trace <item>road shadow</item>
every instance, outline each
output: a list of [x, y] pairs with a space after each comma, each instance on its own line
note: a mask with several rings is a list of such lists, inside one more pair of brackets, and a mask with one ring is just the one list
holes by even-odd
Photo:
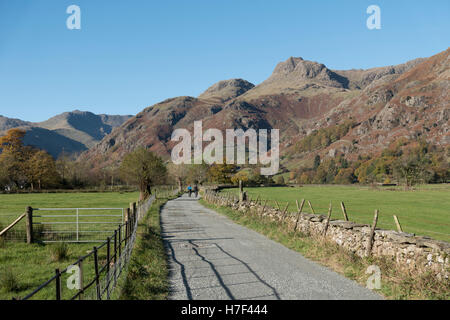
[[[179, 239], [165, 238], [164, 241], [168, 251], [170, 259], [179, 267], [178, 269], [172, 268], [169, 277], [173, 278], [174, 274], [179, 272], [184, 289], [188, 300], [194, 300], [193, 291], [198, 291], [212, 289], [219, 287], [223, 290], [227, 299], [234, 300], [257, 299], [270, 297], [280, 301], [280, 297], [276, 289], [261, 278], [247, 262], [232, 255], [216, 242], [209, 242], [217, 239]], [[263, 287], [271, 293], [257, 296], [251, 295], [245, 297], [241, 296], [237, 297], [233, 291], [233, 287], [243, 285]], [[212, 285], [200, 287], [193, 287], [191, 283], [200, 278], [207, 278], [210, 283], [218, 283], [218, 285]], [[192, 255], [193, 253], [199, 260], [207, 265], [200, 268], [192, 265]], [[208, 271], [199, 269], [208, 269], [213, 272], [211, 274], [193, 277], [188, 275], [197, 272], [205, 273]], [[224, 273], [223, 270], [230, 267], [239, 270], [244, 270], [240, 272]], [[185, 245], [183, 249], [173, 247], [176, 243]], [[251, 278], [247, 281], [238, 280], [240, 276], [245, 276], [245, 278]], [[207, 246], [203, 247], [199, 242], [206, 242]], [[171, 287], [169, 297], [175, 293]], [[223, 260], [227, 260], [226, 264], [222, 264]], [[202, 249], [207, 249], [207, 252], [202, 252]], [[231, 275], [233, 280], [228, 280]], [[219, 239], [223, 241], [229, 239]], [[217, 257], [218, 253], [221, 256]]]
[[[172, 283], [169, 289], [169, 298], [181, 298], [180, 293], [185, 292], [183, 296], [189, 300], [199, 299], [217, 296], [221, 299], [239, 300], [268, 298], [280, 300], [280, 296], [276, 289], [264, 280], [245, 259], [236, 257], [223, 247], [224, 242], [236, 240], [231, 237], [224, 238], [208, 236], [205, 227], [201, 226], [190, 220], [186, 213], [166, 204], [162, 209], [167, 209], [168, 214], [163, 218], [161, 215], [161, 233], [163, 242], [166, 249], [169, 266], [169, 277]], [[198, 201], [186, 197], [182, 197], [172, 201]]]

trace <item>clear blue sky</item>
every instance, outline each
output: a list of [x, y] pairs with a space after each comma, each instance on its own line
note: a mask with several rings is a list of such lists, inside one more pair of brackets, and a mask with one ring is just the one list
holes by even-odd
[[[182, 95], [196, 96], [217, 81], [232, 78], [243, 78], [257, 84], [268, 78], [277, 63], [291, 56], [298, 56], [323, 63], [333, 69], [365, 68], [397, 64], [419, 57], [428, 57], [449, 48], [450, 30], [450, 0], [417, 1], [394, 0], [325, 0], [309, 1], [203, 0], [163, 1], [141, 0], [0, 0], [0, 115], [31, 121], [42, 121], [56, 114], [78, 108], [98, 113], [121, 114], [136, 114], [144, 108], [167, 98]], [[66, 8], [72, 4], [80, 5], [82, 13], [82, 30], [71, 30], [66, 29]], [[366, 8], [373, 3], [381, 7], [382, 30], [368, 30]]]

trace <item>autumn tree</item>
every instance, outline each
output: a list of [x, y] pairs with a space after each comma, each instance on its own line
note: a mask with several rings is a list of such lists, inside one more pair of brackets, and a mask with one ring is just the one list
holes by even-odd
[[231, 182], [235, 185], [239, 185], [239, 181], [242, 181], [244, 184], [249, 181], [249, 176], [248, 172], [242, 170], [232, 176], [231, 178]]
[[46, 187], [58, 185], [59, 179], [59, 175], [56, 169], [55, 162], [53, 158], [48, 153], [29, 146], [24, 146], [23, 139], [27, 133], [23, 130], [17, 129], [10, 129], [5, 136], [0, 137], [0, 147], [1, 151], [0, 158], [1, 175], [0, 179], [3, 187], [16, 188], [24, 188], [30, 186], [33, 191], [36, 186], [40, 189], [44, 186]]
[[26, 134], [26, 131], [19, 129], [16, 128], [14, 129], [9, 130], [5, 136], [0, 137], [0, 148], [2, 151], [2, 153], [19, 153], [23, 147], [23, 141], [22, 141]]
[[23, 187], [27, 182], [27, 161], [31, 156], [33, 152], [33, 148], [24, 146], [22, 140], [26, 133], [24, 130], [16, 129], [10, 129], [5, 136], [0, 137], [0, 147], [1, 151], [0, 160], [0, 164], [6, 172], [6, 178], [9, 184], [18, 187]]
[[285, 185], [285, 180], [283, 176], [281, 175], [275, 178], [275, 183], [279, 185]]
[[58, 172], [62, 179], [63, 184], [67, 184], [67, 178], [70, 164], [72, 162], [70, 157], [63, 149], [62, 153], [59, 156], [56, 162], [56, 167]]
[[27, 171], [28, 181], [31, 186], [31, 190], [35, 190], [34, 189], [36, 185], [40, 190], [43, 186], [49, 187], [48, 186], [56, 185], [58, 183], [59, 177], [53, 157], [46, 152], [41, 150], [39, 150], [32, 155], [27, 162], [27, 166], [26, 173]]
[[156, 155], [152, 152], [142, 147], [141, 147], [125, 156], [120, 167], [120, 171], [122, 178], [130, 183], [135, 184], [139, 187], [140, 193], [140, 200], [143, 200], [152, 194], [151, 189], [155, 185], [164, 183], [167, 176], [167, 169], [161, 158]]
[[203, 162], [202, 164], [195, 164], [189, 165], [188, 176], [188, 180], [195, 184], [202, 184], [207, 180], [209, 168], [209, 165]]
[[337, 184], [351, 184], [355, 182], [356, 181], [356, 177], [354, 176], [354, 172], [353, 168], [340, 168], [338, 172], [334, 179], [334, 182]]
[[9, 183], [9, 178], [7, 169], [3, 164], [0, 155], [0, 190], [5, 190]]
[[178, 187], [179, 192], [183, 191], [183, 186], [186, 182], [186, 180], [189, 174], [189, 170], [188, 165], [184, 164], [180, 164], [178, 165], [172, 163], [168, 165], [168, 172], [170, 177], [174, 180]]
[[224, 164], [214, 164], [209, 168], [208, 173], [208, 177], [211, 182], [219, 184], [227, 184], [231, 183], [231, 179], [232, 175], [236, 172], [236, 167], [235, 165], [223, 163]]

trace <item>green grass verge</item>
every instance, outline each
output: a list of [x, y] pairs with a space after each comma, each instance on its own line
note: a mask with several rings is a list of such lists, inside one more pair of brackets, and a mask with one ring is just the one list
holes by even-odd
[[[379, 209], [380, 213], [377, 227], [390, 230], [397, 229], [392, 215], [397, 215], [403, 228], [403, 231], [432, 237], [434, 239], [450, 242], [450, 185], [437, 185], [419, 186], [413, 191], [405, 191], [399, 187], [386, 187], [374, 188], [358, 186], [316, 186], [290, 187], [246, 188], [248, 195], [254, 199], [259, 198], [270, 200], [269, 205], [276, 207], [275, 200], [283, 207], [289, 202], [289, 211], [296, 212], [296, 205], [295, 200], [307, 199], [311, 202], [316, 213], [326, 214], [331, 200], [333, 208], [332, 219], [343, 219], [339, 202], [344, 201], [350, 221], [359, 223], [370, 224], [373, 219], [374, 210]], [[238, 189], [222, 190], [237, 195]], [[303, 212], [311, 212], [306, 202]]]
[[289, 230], [286, 225], [273, 222], [266, 218], [261, 218], [253, 214], [243, 214], [228, 207], [222, 207], [207, 203], [205, 200], [199, 200], [201, 204], [216, 211], [217, 212], [226, 216], [236, 223], [240, 224], [260, 233], [275, 241], [280, 243], [287, 247], [300, 253], [304, 256], [325, 266], [365, 286], [369, 276], [365, 272], [370, 265], [376, 265], [380, 267], [382, 276], [382, 287], [378, 292], [388, 299], [450, 299], [450, 293], [448, 289], [450, 285], [450, 281], [439, 282], [430, 274], [419, 276], [404, 274], [400, 274], [395, 267], [394, 262], [390, 259], [368, 258], [361, 258], [343, 249], [336, 244], [331, 242], [319, 241], [298, 232], [295, 233]]
[[161, 236], [160, 217], [160, 210], [167, 200], [158, 199], [152, 206], [148, 213], [139, 225], [137, 242], [136, 243], [128, 270], [127, 276], [121, 287], [119, 299], [124, 300], [166, 300], [169, 291], [168, 276], [168, 267], [165, 250]]
[[[92, 250], [94, 244], [68, 244], [68, 255], [60, 261], [55, 261], [52, 256], [55, 250], [56, 244], [49, 244], [47, 245], [5, 242], [0, 250], [0, 279], [5, 275], [11, 274], [17, 283], [17, 286], [11, 290], [6, 284], [0, 281], [0, 300], [9, 300], [13, 298], [22, 298], [51, 278], [55, 273], [56, 268], [62, 270], [74, 262], [80, 257], [86, 255], [88, 251]], [[32, 298], [35, 300], [55, 300], [55, 285], [53, 282]], [[74, 295], [77, 291], [69, 290], [65, 285], [69, 275], [65, 273], [62, 277], [62, 299], [68, 299]], [[94, 262], [90, 260], [85, 262], [84, 271], [85, 279], [93, 279], [94, 275]], [[99, 252], [99, 261], [106, 260], [106, 252]]]

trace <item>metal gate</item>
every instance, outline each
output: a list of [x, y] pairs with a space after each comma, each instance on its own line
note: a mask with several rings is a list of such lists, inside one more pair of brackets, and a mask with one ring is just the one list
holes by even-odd
[[39, 208], [37, 209], [33, 208], [33, 233], [36, 240], [48, 243], [53, 242], [73, 242], [77, 243], [98, 242], [102, 242], [116, 230], [119, 225], [124, 223], [124, 208]]

